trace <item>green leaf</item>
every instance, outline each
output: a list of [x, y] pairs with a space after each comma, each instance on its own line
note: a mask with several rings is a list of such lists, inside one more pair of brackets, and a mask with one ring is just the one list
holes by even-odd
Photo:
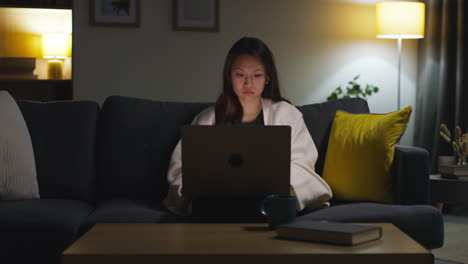
[[356, 97], [365, 99], [373, 94], [378, 92], [379, 88], [376, 86], [368, 84], [362, 85], [362, 86], [358, 83], [356, 81], [360, 76], [360, 74], [357, 74], [352, 80], [348, 81], [345, 87], [341, 86], [338, 86], [331, 95], [327, 97], [327, 101], [343, 98], [345, 99], [348, 98], [352, 98]]

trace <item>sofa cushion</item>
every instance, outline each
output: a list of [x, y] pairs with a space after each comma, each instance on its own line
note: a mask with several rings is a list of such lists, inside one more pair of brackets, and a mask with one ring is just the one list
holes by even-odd
[[409, 106], [401, 110], [386, 114], [352, 114], [341, 111], [337, 111], [332, 127], [324, 166], [323, 177], [333, 191], [333, 196], [337, 199], [351, 201], [371, 201], [389, 203], [395, 203], [395, 180], [390, 171], [394, 158], [396, 144], [400, 139], [406, 129], [411, 113], [412, 108]]
[[94, 211], [83, 221], [80, 231], [80, 235], [84, 233], [97, 223], [156, 223], [179, 222], [188, 222], [187, 218], [173, 214], [157, 205], [152, 202], [144, 201], [138, 201], [123, 199], [116, 199], [112, 200], [100, 201]]
[[33, 149], [29, 132], [21, 112], [18, 107], [15, 101], [7, 91], [0, 91], [0, 200], [11, 200], [39, 198], [39, 193]]
[[99, 107], [98, 103], [83, 101], [69, 101], [44, 103], [27, 101], [19, 101], [18, 103], [30, 132], [36, 163], [39, 191], [42, 198], [74, 199], [88, 201], [95, 201], [95, 167], [96, 135]]
[[93, 206], [85, 202], [73, 200], [39, 199], [35, 200], [9, 201], [0, 201], [0, 258], [3, 263], [60, 263], [60, 256], [62, 251], [74, 241], [77, 239], [78, 230], [83, 219], [91, 213]]
[[152, 202], [146, 201], [141, 201], [122, 199], [116, 199], [112, 200], [107, 200], [99, 202], [94, 211], [86, 218], [85, 222], [98, 223], [148, 223], [171, 222], [180, 222], [186, 220], [186, 218], [173, 214], [157, 205]]
[[438, 210], [434, 207], [426, 205], [413, 205], [409, 206], [399, 205], [389, 205], [374, 203], [348, 203], [318, 210], [299, 217], [296, 220], [333, 221], [343, 222], [380, 223], [391, 223], [403, 231], [424, 246], [431, 249], [443, 246], [444, 229], [442, 216]]
[[369, 113], [368, 105], [366, 100], [359, 98], [353, 98], [349, 99], [343, 99], [335, 100], [318, 104], [312, 104], [300, 106], [297, 108], [303, 113], [303, 118], [318, 150], [318, 158], [315, 167], [315, 171], [320, 175], [322, 175], [325, 158], [332, 124], [337, 110], [342, 110], [351, 113]]
[[98, 159], [98, 187], [101, 200], [120, 198], [134, 200], [150, 200], [159, 202], [166, 196], [168, 183], [166, 178], [169, 161], [173, 150], [180, 137], [180, 126], [190, 123], [195, 116], [210, 104], [196, 103], [186, 103], [164, 102], [117, 96], [113, 96], [106, 99], [102, 107], [99, 130]]

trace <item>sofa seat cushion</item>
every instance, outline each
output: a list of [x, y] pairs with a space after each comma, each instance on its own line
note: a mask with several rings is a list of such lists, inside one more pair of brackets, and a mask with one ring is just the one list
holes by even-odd
[[442, 216], [436, 208], [426, 205], [411, 205], [407, 206], [401, 205], [389, 205], [374, 203], [348, 203], [318, 210], [299, 217], [296, 219], [301, 220], [328, 221], [373, 223], [392, 223], [397, 227], [424, 246], [431, 249], [441, 247], [443, 243], [444, 229]]
[[185, 222], [187, 218], [178, 216], [158, 206], [146, 201], [139, 201], [124, 199], [114, 199], [112, 200], [106, 200], [99, 202], [95, 209], [86, 219], [80, 228], [80, 232], [83, 233], [90, 229], [95, 223], [156, 223], [179, 222]]
[[77, 239], [78, 230], [81, 222], [92, 212], [93, 206], [85, 202], [74, 200], [39, 199], [35, 200], [0, 201], [0, 258], [3, 263], [59, 263], [61, 252], [74, 241]]

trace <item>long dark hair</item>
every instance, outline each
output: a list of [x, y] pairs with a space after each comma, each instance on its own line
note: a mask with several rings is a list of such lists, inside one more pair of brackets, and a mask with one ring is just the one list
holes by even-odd
[[281, 96], [276, 68], [272, 52], [270, 50], [260, 39], [251, 37], [243, 37], [232, 46], [227, 55], [224, 66], [223, 75], [223, 90], [216, 102], [215, 108], [216, 122], [217, 125], [236, 124], [240, 123], [243, 115], [243, 110], [239, 100], [233, 89], [231, 81], [231, 72], [233, 62], [241, 55], [249, 55], [258, 58], [264, 65], [268, 81], [265, 86], [261, 96], [264, 98], [268, 98], [274, 101], [288, 101]]

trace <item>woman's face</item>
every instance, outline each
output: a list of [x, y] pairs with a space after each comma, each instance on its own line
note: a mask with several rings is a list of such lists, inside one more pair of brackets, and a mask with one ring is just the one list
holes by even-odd
[[232, 65], [231, 72], [231, 82], [233, 89], [240, 101], [246, 102], [251, 101], [259, 100], [260, 99], [265, 86], [268, 81], [263, 63], [257, 58], [253, 56], [247, 55], [239, 55], [234, 61]]

